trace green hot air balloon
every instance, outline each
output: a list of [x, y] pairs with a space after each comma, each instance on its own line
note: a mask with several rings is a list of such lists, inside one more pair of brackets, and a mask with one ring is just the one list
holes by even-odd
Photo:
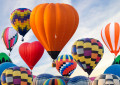
[[0, 53], [0, 64], [1, 64], [5, 62], [12, 62], [9, 56], [5, 53]]
[[115, 60], [114, 60], [113, 64], [120, 64], [120, 56], [119, 54]]

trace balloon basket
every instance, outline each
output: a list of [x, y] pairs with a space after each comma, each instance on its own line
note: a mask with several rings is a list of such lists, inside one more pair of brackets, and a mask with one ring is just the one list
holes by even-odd
[[23, 42], [24, 41], [24, 37], [23, 36], [21, 41]]
[[54, 62], [52, 62], [52, 67], [56, 67], [56, 63]]

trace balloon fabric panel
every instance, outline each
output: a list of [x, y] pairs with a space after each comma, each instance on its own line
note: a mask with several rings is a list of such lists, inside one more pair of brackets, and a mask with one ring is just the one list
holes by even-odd
[[51, 79], [53, 78], [46, 80], [43, 85], [65, 85], [67, 84], [63, 81], [65, 80], [59, 79]]

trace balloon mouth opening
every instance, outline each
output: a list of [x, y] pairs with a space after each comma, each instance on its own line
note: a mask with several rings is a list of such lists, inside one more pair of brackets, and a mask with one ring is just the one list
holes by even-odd
[[115, 58], [119, 52], [120, 51], [112, 51], [110, 52], [115, 54]]
[[33, 66], [28, 67], [32, 70], [33, 68]]

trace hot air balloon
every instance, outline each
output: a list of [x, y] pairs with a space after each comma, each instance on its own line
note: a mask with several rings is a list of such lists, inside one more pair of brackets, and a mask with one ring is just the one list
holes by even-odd
[[103, 74], [99, 76], [95, 78], [95, 79], [92, 84], [93, 85], [120, 85], [120, 81], [119, 83], [120, 80], [118, 76], [111, 74]]
[[100, 41], [92, 38], [82, 38], [84, 39], [80, 39], [75, 42], [72, 47], [72, 52], [71, 52], [73, 57], [76, 61], [81, 68], [82, 66], [82, 69], [90, 75], [93, 70], [99, 62], [101, 59], [103, 55], [104, 51], [103, 46]]
[[39, 41], [34, 41], [36, 42], [28, 43], [27, 42], [20, 45], [19, 49], [19, 53], [23, 60], [24, 60], [31, 70], [32, 70], [35, 65], [40, 59], [42, 56], [44, 52], [44, 48], [43, 47]]
[[68, 81], [67, 85], [91, 85], [92, 83], [90, 79], [84, 76], [76, 76], [72, 78]]
[[[18, 33], [24, 37], [29, 30], [31, 29], [30, 24], [30, 18], [31, 10], [26, 8], [19, 8], [17, 9], [16, 9], [11, 13], [10, 20], [13, 27]], [[22, 38], [22, 41], [24, 41], [24, 38]]]
[[64, 80], [57, 78], [50, 78], [52, 79], [48, 79], [42, 84], [45, 85], [66, 85], [66, 82], [65, 84]]
[[101, 37], [103, 41], [107, 47], [110, 51], [110, 52], [115, 54], [116, 57], [117, 55], [120, 50], [120, 25], [116, 22], [114, 23], [110, 23], [105, 26], [101, 31]]
[[8, 51], [9, 50], [11, 52], [13, 48], [13, 47], [17, 42], [18, 38], [18, 34], [17, 31], [16, 31], [11, 27], [7, 27], [4, 31], [2, 37], [2, 39]]
[[116, 64], [120, 64], [120, 55], [118, 55], [115, 60], [114, 59], [113, 65]]
[[116, 64], [109, 66], [104, 72], [104, 74], [112, 74], [116, 75], [120, 77], [120, 65]]
[[46, 80], [54, 77], [53, 75], [49, 74], [41, 74], [37, 76], [33, 81], [33, 85], [43, 85], [43, 84]]
[[52, 59], [56, 59], [60, 52], [72, 36], [75, 32], [77, 28], [79, 20], [79, 17], [77, 11], [71, 6], [67, 4], [55, 3], [57, 4], [51, 3], [43, 3], [45, 4], [40, 4], [33, 9], [30, 16], [30, 22], [31, 28], [33, 32], [37, 38], [43, 46], [47, 51], [49, 55], [50, 55]]
[[10, 58], [7, 54], [3, 53], [0, 53], [0, 64], [1, 64], [5, 62], [12, 62]]
[[[9, 62], [5, 62], [5, 63], [0, 64], [0, 78], [2, 73], [5, 69], [6, 69], [10, 67], [13, 67], [17, 65], [14, 64]], [[1, 85], [1, 78], [0, 80], [0, 85]]]
[[15, 85], [32, 85], [32, 72], [31, 74], [30, 70], [27, 69], [27, 68], [15, 66], [16, 67], [11, 67], [7, 69], [4, 70], [1, 76], [1, 84], [4, 85], [12, 85], [10, 84]]
[[62, 76], [56, 76], [53, 78], [59, 78], [65, 81], [66, 85], [70, 79], [70, 78]]
[[61, 75], [67, 77], [71, 76], [72, 72], [73, 73], [77, 66], [77, 63], [76, 63], [71, 55], [61, 55], [60, 57], [59, 55], [56, 61], [56, 68]]

